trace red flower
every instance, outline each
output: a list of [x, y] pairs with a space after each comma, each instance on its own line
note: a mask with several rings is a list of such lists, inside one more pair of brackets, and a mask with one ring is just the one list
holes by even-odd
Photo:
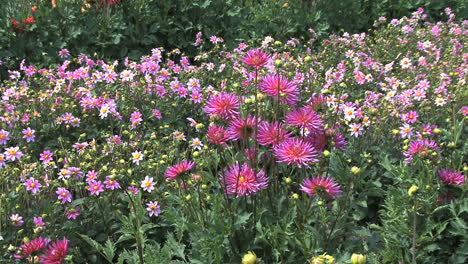
[[317, 195], [326, 197], [333, 198], [339, 197], [342, 192], [340, 189], [340, 185], [334, 182], [332, 178], [326, 177], [320, 177], [318, 176], [311, 179], [307, 178], [303, 182], [300, 189], [311, 197], [313, 197]]
[[37, 6], [33, 6], [31, 9], [32, 12], [36, 12], [37, 10]]
[[218, 95], [214, 95], [208, 100], [204, 109], [204, 112], [210, 115], [218, 116], [224, 118], [229, 119], [238, 114], [237, 110], [239, 107], [239, 103], [237, 98], [235, 94], [227, 93], [219, 93]]
[[224, 173], [220, 176], [220, 182], [223, 188], [225, 193], [229, 195], [235, 195], [236, 197], [252, 195], [268, 187], [268, 179], [264, 171], [262, 170], [256, 174], [252, 168], [245, 162], [242, 166], [236, 162], [236, 164], [228, 167]]
[[41, 237], [39, 237], [35, 239], [28, 242], [24, 244], [20, 247], [21, 251], [19, 254], [15, 255], [15, 258], [25, 258], [30, 256], [36, 252], [40, 251], [41, 250], [47, 246], [50, 241], [49, 239], [45, 239]]
[[208, 140], [212, 143], [217, 144], [226, 145], [226, 141], [229, 139], [229, 135], [227, 131], [221, 126], [218, 126], [214, 124], [208, 128], [207, 134]]
[[297, 138], [291, 138], [274, 147], [273, 148], [274, 156], [278, 158], [278, 163], [289, 163], [287, 164], [295, 163], [299, 169], [303, 166], [310, 167], [308, 163], [313, 163], [318, 162], [317, 155], [318, 157], [318, 153], [311, 144], [301, 139]]
[[300, 100], [299, 95], [299, 90], [293, 82], [288, 81], [288, 79], [281, 75], [274, 74], [270, 74], [270, 75], [263, 77], [259, 85], [262, 92], [266, 94], [271, 97], [278, 99], [282, 103], [288, 104], [289, 106], [293, 106]]
[[187, 171], [191, 169], [195, 166], [195, 163], [193, 161], [189, 161], [185, 160], [184, 161], [171, 167], [166, 171], [165, 176], [171, 180], [178, 178], [176, 177]]
[[267, 54], [259, 49], [255, 49], [253, 50], [249, 50], [246, 54], [242, 59], [242, 62], [247, 65], [255, 68], [258, 69], [267, 64], [269, 57]]
[[63, 240], [59, 240], [54, 243], [48, 247], [43, 256], [40, 257], [40, 263], [45, 264], [61, 264], [65, 258], [67, 254], [68, 248], [68, 240], [64, 237]]
[[28, 24], [34, 24], [36, 22], [34, 18], [31, 16], [29, 17], [24, 21]]
[[290, 138], [291, 134], [286, 131], [281, 123], [277, 122], [270, 123], [266, 122], [261, 122], [263, 123], [259, 124], [257, 141], [258, 141], [260, 145], [264, 146], [271, 145], [276, 145]]

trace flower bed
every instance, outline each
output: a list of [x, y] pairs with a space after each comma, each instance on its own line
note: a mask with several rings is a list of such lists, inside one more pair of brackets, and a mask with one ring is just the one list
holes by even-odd
[[[465, 45], [468, 23], [454, 23], [455, 16], [447, 9], [448, 20], [434, 24], [425, 22], [423, 11], [418, 9], [410, 18], [379, 20], [379, 28], [370, 34], [334, 35], [325, 41], [320, 52], [313, 52], [311, 44], [293, 39], [284, 44], [267, 36], [260, 45], [241, 43], [235, 50], [226, 50], [220, 37], [209, 38], [215, 47], [190, 60], [177, 50], [154, 49], [139, 61], [106, 62], [81, 54], [74, 59], [65, 48], [59, 53], [63, 60], [61, 66], [41, 69], [23, 63], [18, 71], [9, 70], [10, 78], [2, 84], [0, 142], [2, 149], [0, 156], [0, 245], [3, 249], [0, 260], [36, 263], [302, 263], [431, 263], [443, 262], [464, 263], [468, 255], [463, 247], [467, 242], [464, 218], [468, 212], [465, 180], [467, 143], [464, 122], [468, 113], [466, 85], [468, 55]], [[204, 40], [200, 32], [195, 43], [199, 46]]]

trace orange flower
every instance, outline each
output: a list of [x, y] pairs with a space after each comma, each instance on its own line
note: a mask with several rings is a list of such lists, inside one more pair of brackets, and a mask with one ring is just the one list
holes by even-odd
[[54, 8], [57, 7], [56, 0], [51, 0], [51, 3]]

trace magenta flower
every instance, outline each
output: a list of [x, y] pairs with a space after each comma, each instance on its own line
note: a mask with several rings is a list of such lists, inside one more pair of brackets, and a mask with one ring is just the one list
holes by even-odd
[[326, 177], [320, 177], [318, 176], [311, 179], [307, 178], [303, 182], [300, 189], [311, 197], [319, 196], [322, 197], [335, 198], [339, 197], [342, 192], [340, 189], [340, 185], [334, 182], [332, 178]]
[[212, 124], [214, 125], [210, 125], [207, 131], [207, 137], [210, 142], [214, 144], [226, 145], [227, 140], [229, 139], [229, 135], [227, 131], [221, 126], [217, 126], [216, 124]]
[[99, 196], [100, 193], [104, 191], [103, 185], [102, 185], [101, 181], [93, 181], [95, 182], [90, 182], [87, 190], [91, 192], [91, 195], [94, 195]]
[[161, 119], [162, 118], [162, 114], [161, 114], [160, 110], [156, 109], [153, 109], [152, 112], [153, 116], [157, 119]]
[[293, 138], [273, 147], [274, 156], [278, 159], [278, 163], [289, 163], [287, 164], [295, 163], [297, 167], [301, 168], [303, 166], [310, 167], [308, 163], [313, 163], [318, 162], [317, 158], [318, 154], [311, 144], [301, 139], [297, 138]]
[[25, 186], [27, 191], [31, 191], [34, 194], [38, 193], [41, 190], [39, 190], [42, 186], [38, 181], [31, 177], [24, 183], [24, 187]]
[[38, 216], [39, 217], [33, 217], [33, 221], [36, 227], [44, 227], [45, 223], [43, 221], [42, 217]]
[[246, 55], [241, 59], [243, 63], [256, 69], [258, 69], [266, 65], [267, 63], [270, 58], [267, 54], [259, 49], [254, 49], [247, 51]]
[[461, 185], [465, 184], [465, 178], [463, 174], [458, 172], [456, 172], [450, 169], [439, 169], [437, 172], [439, 177], [442, 181], [444, 184], [451, 185]]
[[32, 129], [28, 127], [28, 128], [23, 130], [22, 133], [24, 134], [23, 138], [27, 140], [26, 141], [27, 143], [32, 142], [34, 142], [35, 138], [35, 134], [34, 136], [35, 130]]
[[216, 95], [211, 96], [203, 110], [209, 115], [218, 116], [222, 118], [229, 119], [238, 114], [239, 103], [237, 98], [235, 94], [224, 92], [226, 93], [220, 93]]
[[405, 161], [408, 163], [412, 163], [413, 158], [415, 157], [434, 159], [439, 155], [433, 156], [432, 157], [433, 153], [437, 153], [439, 149], [437, 144], [435, 141], [426, 139], [421, 139], [423, 140], [418, 140], [412, 141], [409, 143], [408, 150], [403, 153], [406, 158]]
[[[228, 129], [229, 138], [235, 141], [239, 139], [246, 139], [254, 134], [255, 130], [256, 120], [256, 118], [250, 115], [248, 115], [246, 120], [239, 116], [231, 121], [230, 125]], [[259, 118], [258, 122], [262, 121]]]
[[[468, 116], [468, 106], [462, 106], [460, 110], [463, 116]], [[0, 141], [1, 139], [1, 134], [0, 136]], [[1, 145], [1, 141], [0, 143]]]
[[80, 214], [80, 208], [78, 207], [73, 207], [75, 208], [70, 208], [66, 210], [66, 213], [67, 219], [76, 219]]
[[40, 263], [43, 264], [61, 264], [64, 260], [67, 255], [68, 249], [68, 240], [64, 237], [63, 240], [59, 240], [54, 243], [48, 247], [49, 248], [45, 251], [43, 256], [40, 256]]
[[160, 206], [157, 201], [153, 202], [154, 201], [149, 201], [151, 202], [147, 203], [147, 208], [146, 208], [149, 213], [149, 216], [158, 216], [160, 214], [161, 210], [160, 211]]
[[43, 151], [40, 155], [40, 160], [45, 164], [46, 164], [53, 160], [52, 155], [53, 157], [53, 153], [52, 153], [48, 151]]
[[106, 176], [106, 180], [104, 182], [106, 189], [110, 189], [112, 190], [119, 189], [121, 188], [117, 180], [113, 179], [112, 176]]
[[62, 187], [59, 187], [56, 193], [58, 196], [58, 201], [59, 199], [62, 203], [63, 204], [67, 202], [71, 202], [71, 199], [72, 197], [69, 191]]
[[262, 80], [259, 85], [261, 92], [269, 96], [279, 100], [282, 103], [284, 103], [290, 106], [293, 106], [300, 100], [299, 95], [299, 90], [294, 83], [287, 80], [287, 78], [281, 75], [274, 74], [270, 74], [262, 78]]
[[268, 179], [264, 171], [262, 170], [256, 174], [250, 166], [246, 162], [241, 166], [237, 161], [235, 165], [229, 166], [221, 176], [220, 181], [225, 193], [229, 195], [233, 195], [236, 197], [246, 196], [258, 193], [260, 191], [268, 187]]
[[322, 130], [324, 126], [321, 116], [311, 109], [306, 107], [304, 107], [289, 112], [286, 116], [286, 123], [290, 125], [297, 126], [302, 128], [306, 128], [310, 130]]
[[281, 123], [277, 122], [273, 122], [271, 123], [267, 122], [263, 122], [259, 124], [258, 129], [258, 133], [257, 140], [259, 144], [263, 146], [272, 145], [276, 145], [290, 138], [291, 134], [286, 131]]
[[17, 253], [19, 254], [15, 254], [14, 257], [18, 259], [23, 258], [27, 258], [35, 253], [40, 251], [46, 247], [50, 242], [50, 240], [49, 239], [45, 239], [41, 237], [39, 237], [35, 239], [28, 242], [24, 244], [20, 247], [20, 252]]
[[96, 171], [92, 170], [91, 170], [87, 172], [86, 177], [86, 182], [88, 183], [96, 181], [98, 178], [98, 173]]
[[178, 176], [187, 171], [191, 170], [195, 165], [196, 164], [192, 161], [190, 161], [184, 160], [184, 161], [173, 166], [167, 169], [165, 176], [171, 180], [175, 180]]
[[143, 121], [142, 116], [143, 115], [139, 112], [133, 112], [130, 117], [130, 120], [132, 124], [132, 128], [134, 128], [138, 125]]

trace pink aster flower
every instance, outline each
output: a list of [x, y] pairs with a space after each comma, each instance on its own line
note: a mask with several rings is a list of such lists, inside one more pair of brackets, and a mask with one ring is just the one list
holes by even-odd
[[155, 182], [153, 182], [153, 178], [151, 177], [146, 176], [144, 180], [142, 181], [141, 186], [143, 190], [148, 192], [151, 193], [155, 188], [154, 189]]
[[191, 101], [192, 101], [196, 103], [201, 103], [203, 98], [203, 94], [198, 91], [193, 91], [191, 94], [191, 99], [190, 97]]
[[140, 112], [133, 112], [130, 117], [130, 120], [132, 124], [132, 128], [134, 128], [141, 123], [142, 120], [143, 122], [142, 115]]
[[463, 174], [458, 172], [456, 172], [450, 169], [439, 169], [437, 172], [439, 177], [442, 181], [443, 182], [448, 185], [450, 184], [453, 185], [461, 185], [465, 184], [465, 178]]
[[16, 214], [12, 214], [10, 217], [10, 220], [13, 225], [17, 227], [22, 226], [24, 222], [22, 217], [20, 215]]
[[259, 123], [257, 140], [259, 144], [264, 146], [271, 145], [276, 145], [290, 138], [291, 134], [286, 131], [281, 123], [277, 122], [271, 122], [273, 123], [266, 122], [262, 122], [260, 125]]
[[229, 195], [233, 195], [236, 197], [246, 196], [258, 193], [260, 191], [268, 187], [268, 179], [264, 171], [262, 170], [256, 174], [252, 168], [246, 163], [241, 166], [237, 161], [235, 165], [229, 166], [221, 176], [220, 181], [225, 193]]
[[52, 155], [53, 157], [53, 153], [52, 153], [48, 151], [43, 151], [40, 155], [40, 160], [45, 164], [46, 164], [53, 160]]
[[351, 132], [351, 136], [353, 136], [357, 137], [363, 134], [363, 126], [362, 128], [361, 124], [355, 123], [351, 123], [349, 126], [349, 131]]
[[190, 161], [184, 160], [184, 161], [173, 166], [167, 169], [165, 176], [171, 180], [175, 180], [178, 176], [187, 171], [191, 170], [195, 165], [196, 164], [192, 161]]
[[15, 161], [17, 159], [19, 160], [23, 155], [23, 153], [19, 151], [19, 147], [9, 147], [11, 148], [6, 148], [4, 153], [6, 160], [13, 161]]
[[61, 264], [64, 260], [67, 255], [68, 249], [68, 241], [64, 236], [63, 240], [59, 240], [49, 246], [47, 250], [45, 251], [43, 256], [40, 256], [40, 263], [43, 264]]
[[9, 132], [6, 131], [2, 129], [1, 131], [0, 129], [0, 144], [4, 145], [7, 144], [8, 140], [10, 139], [9, 136]]
[[262, 78], [262, 79], [259, 85], [261, 92], [269, 96], [279, 100], [282, 103], [284, 103], [290, 106], [294, 106], [299, 100], [299, 90], [296, 85], [292, 82], [288, 81], [287, 78], [281, 75], [274, 74], [270, 74]]
[[286, 141], [285, 141], [280, 144], [273, 147], [274, 156], [278, 159], [278, 163], [289, 163], [287, 164], [295, 163], [300, 169], [302, 166], [309, 167], [308, 163], [313, 163], [318, 161], [317, 157], [318, 155], [317, 151], [313, 148], [311, 144], [301, 139], [297, 138], [292, 138]]
[[416, 122], [418, 117], [419, 117], [416, 111], [411, 111], [407, 113], [402, 115], [402, 121], [405, 122], [410, 123], [412, 124]]
[[310, 130], [322, 130], [324, 126], [321, 116], [311, 109], [306, 107], [304, 107], [289, 112], [286, 116], [286, 120], [285, 118], [287, 124], [304, 128], [308, 128]]
[[58, 196], [58, 201], [59, 199], [62, 203], [63, 204], [67, 202], [71, 202], [71, 199], [72, 197], [69, 191], [64, 188], [60, 187], [59, 187], [56, 192], [56, 193]]
[[243, 63], [256, 69], [258, 69], [266, 65], [267, 63], [270, 58], [267, 54], [259, 49], [254, 49], [247, 51], [246, 55], [241, 59]]
[[342, 192], [340, 189], [340, 185], [334, 182], [332, 178], [326, 177], [322, 177], [318, 176], [310, 179], [308, 178], [304, 180], [302, 184], [300, 189], [311, 197], [320, 196], [318, 197], [338, 198]]
[[94, 195], [99, 196], [100, 193], [104, 191], [103, 185], [102, 185], [101, 181], [93, 181], [95, 182], [90, 182], [87, 190], [91, 192], [91, 195]]
[[107, 189], [116, 190], [114, 189], [119, 189], [121, 188], [117, 180], [113, 179], [112, 176], [108, 175], [110, 176], [106, 176], [106, 180], [104, 182], [106, 190]]
[[80, 214], [80, 208], [78, 207], [74, 207], [67, 209], [66, 212], [67, 219], [76, 219]]
[[43, 227], [45, 226], [45, 222], [44, 224], [42, 217], [38, 216], [39, 217], [33, 217], [33, 221], [36, 227]]
[[[468, 116], [468, 106], [463, 106], [460, 111], [461, 111], [462, 115], [464, 116]], [[1, 141], [1, 137], [0, 135], [0, 139]]]
[[127, 188], [135, 197], [138, 193], [138, 188], [137, 188], [134, 186], [130, 186]]
[[34, 136], [35, 130], [32, 129], [28, 127], [28, 128], [25, 129], [21, 132], [24, 134], [23, 138], [27, 140], [26, 141], [27, 143], [32, 142], [36, 141], [35, 140], [35, 134]]
[[34, 195], [35, 194], [40, 192], [39, 188], [43, 186], [38, 182], [38, 181], [31, 177], [24, 183], [24, 187], [25, 186], [27, 191], [31, 191]]
[[239, 103], [237, 98], [235, 94], [224, 92], [225, 93], [220, 93], [216, 95], [211, 96], [203, 110], [206, 114], [222, 117], [220, 118], [230, 119], [234, 116], [238, 114]]
[[227, 131], [221, 126], [217, 126], [216, 124], [212, 124], [214, 125], [210, 125], [207, 131], [207, 137], [210, 142], [214, 144], [226, 145], [227, 140], [229, 139], [229, 135]]
[[157, 201], [149, 201], [151, 202], [147, 203], [147, 208], [146, 208], [149, 213], [149, 216], [158, 216], [160, 214], [161, 210], [160, 211], [160, 206]]
[[400, 133], [403, 138], [411, 138], [411, 137], [413, 134], [411, 126], [409, 124], [405, 124], [401, 127], [400, 128]]
[[152, 112], [153, 116], [157, 119], [161, 119], [162, 118], [162, 114], [161, 114], [160, 110], [156, 109], [153, 109]]
[[438, 155], [434, 156], [433, 157], [433, 153], [437, 153], [439, 149], [437, 144], [435, 141], [426, 139], [420, 139], [422, 140], [417, 140], [409, 142], [408, 150], [403, 153], [406, 158], [405, 161], [408, 163], [412, 163], [413, 158], [415, 157], [419, 157], [423, 159], [436, 159]]
[[[230, 125], [228, 129], [229, 138], [235, 141], [239, 139], [246, 139], [249, 137], [253, 136], [255, 128], [256, 122], [256, 118], [250, 115], [248, 115], [246, 120], [239, 116], [231, 121]], [[258, 120], [259, 122], [262, 120]]]
[[88, 171], [86, 175], [86, 182], [88, 183], [96, 181], [98, 178], [98, 173], [96, 171], [92, 170], [90, 171]]

